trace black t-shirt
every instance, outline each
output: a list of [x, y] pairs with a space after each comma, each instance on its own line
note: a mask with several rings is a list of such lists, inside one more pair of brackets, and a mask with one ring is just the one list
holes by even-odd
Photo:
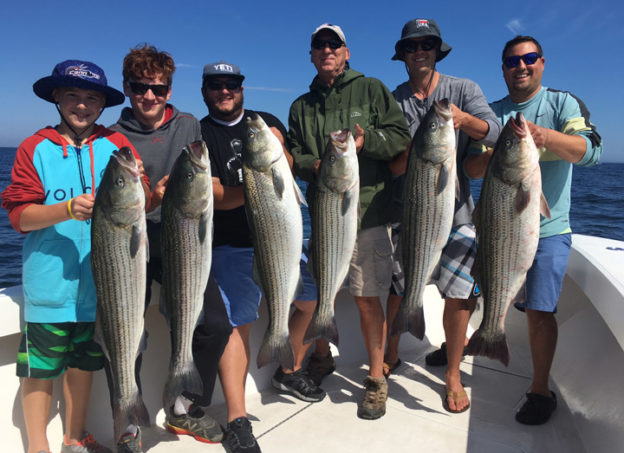
[[[286, 129], [279, 119], [269, 113], [252, 111], [245, 109], [243, 117], [236, 125], [228, 126], [217, 123], [209, 115], [200, 120], [202, 137], [208, 147], [211, 163], [211, 169], [213, 177], [218, 177], [222, 185], [234, 187], [243, 184], [242, 163], [242, 152], [246, 130], [246, 123], [245, 118], [251, 114], [255, 113], [260, 115], [269, 127], [275, 127], [286, 137]], [[213, 247], [228, 245], [236, 247], [252, 247], [251, 233], [248, 225], [244, 205], [231, 210], [214, 210], [214, 230]]]

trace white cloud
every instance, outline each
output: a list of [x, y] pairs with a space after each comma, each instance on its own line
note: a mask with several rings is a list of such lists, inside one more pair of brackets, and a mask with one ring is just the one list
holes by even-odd
[[524, 28], [520, 20], [518, 19], [513, 19], [508, 22], [507, 22], [506, 26], [512, 33], [517, 35], [521, 33]]
[[179, 68], [195, 68], [196, 66], [194, 65], [182, 63], [175, 63], [176, 67]]

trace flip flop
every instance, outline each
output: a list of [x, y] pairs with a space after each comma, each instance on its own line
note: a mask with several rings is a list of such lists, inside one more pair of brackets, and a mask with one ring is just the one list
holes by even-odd
[[448, 403], [448, 398], [451, 398], [456, 401], [461, 398], [467, 397], [467, 394], [465, 390], [458, 392], [451, 391], [447, 387], [446, 392], [446, 396], [443, 403], [444, 409], [451, 413], [456, 413], [454, 414], [462, 413], [466, 411], [470, 408], [470, 401], [463, 409], [459, 410], [452, 410]]
[[384, 361], [383, 366], [383, 373], [384, 377], [388, 378], [402, 363], [401, 359], [397, 357], [397, 361], [394, 364], [390, 365]]

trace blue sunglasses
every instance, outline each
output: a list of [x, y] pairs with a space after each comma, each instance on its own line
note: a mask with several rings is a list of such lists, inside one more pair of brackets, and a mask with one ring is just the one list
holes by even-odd
[[514, 68], [518, 65], [521, 59], [526, 65], [533, 65], [538, 59], [542, 57], [542, 55], [536, 52], [532, 52], [519, 56], [510, 56], [503, 59], [504, 65], [508, 68]]

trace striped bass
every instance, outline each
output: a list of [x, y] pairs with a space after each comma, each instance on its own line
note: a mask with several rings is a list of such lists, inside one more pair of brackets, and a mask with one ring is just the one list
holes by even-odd
[[413, 138], [408, 159], [407, 172], [405, 176], [403, 216], [400, 240], [405, 280], [405, 292], [391, 330], [392, 336], [408, 331], [420, 339], [424, 339], [425, 325], [423, 306], [423, 294], [440, 260], [442, 251], [448, 240], [452, 227], [457, 186], [456, 167], [456, 143], [451, 108], [447, 99], [435, 103], [424, 117]]
[[213, 199], [211, 170], [207, 147], [203, 141], [197, 141], [184, 148], [172, 168], [163, 199], [161, 214], [161, 242], [163, 266], [163, 275], [161, 295], [166, 317], [169, 321], [171, 332], [171, 353], [168, 376], [163, 393], [163, 402], [165, 411], [171, 410], [176, 398], [186, 391], [197, 394], [202, 394], [202, 382], [193, 360], [192, 349], [192, 337], [201, 312], [212, 259], [212, 233]]
[[311, 260], [313, 273], [318, 289], [318, 302], [315, 313], [306, 333], [305, 341], [322, 337], [338, 345], [339, 337], [334, 315], [334, 300], [348, 273], [350, 263], [353, 253], [357, 235], [359, 204], [359, 168], [354, 139], [349, 129], [330, 133], [330, 139], [319, 168], [314, 203], [311, 212], [312, 225]]
[[114, 151], [106, 168], [95, 199], [91, 228], [92, 241], [91, 262], [97, 297], [96, 329], [98, 341], [110, 363], [112, 378], [113, 412], [115, 439], [119, 438], [122, 429], [129, 425], [150, 425], [149, 416], [135, 381], [135, 363], [144, 332], [147, 244], [145, 213], [145, 198], [137, 163], [131, 150], [125, 147], [118, 151]]
[[246, 143], [243, 152], [243, 171], [245, 206], [254, 244], [254, 256], [253, 271], [254, 279], [260, 287], [267, 303], [270, 316], [269, 323], [257, 357], [258, 368], [277, 360], [283, 367], [292, 369], [294, 365], [294, 356], [289, 337], [288, 323], [290, 306], [296, 296], [301, 283], [299, 262], [301, 258], [303, 235], [302, 219], [300, 205], [304, 197], [296, 184], [284, 152], [283, 146], [258, 114], [254, 118], [246, 117], [247, 128]]
[[478, 243], [477, 254], [473, 271], [484, 300], [484, 316], [479, 328], [472, 336], [468, 345], [468, 354], [481, 355], [500, 360], [506, 366], [509, 362], [509, 351], [504, 328], [507, 311], [512, 302], [524, 299], [524, 286], [527, 273], [533, 262], [539, 240], [540, 224], [540, 211], [550, 218], [549, 209], [541, 190], [541, 175], [538, 152], [522, 113], [518, 113], [516, 118], [510, 118], [499, 137], [485, 175], [480, 196], [473, 214], [473, 221], [477, 230]]

